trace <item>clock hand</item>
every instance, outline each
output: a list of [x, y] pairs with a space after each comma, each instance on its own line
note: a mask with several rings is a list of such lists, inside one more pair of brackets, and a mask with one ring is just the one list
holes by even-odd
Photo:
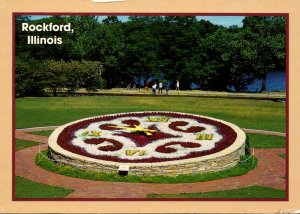
[[137, 131], [144, 132], [146, 135], [151, 136], [152, 134], [152, 132], [156, 132], [156, 130], [146, 129], [145, 129], [140, 126], [135, 125], [134, 129], [133, 127], [119, 126], [108, 126], [110, 127], [123, 129], [134, 132]]

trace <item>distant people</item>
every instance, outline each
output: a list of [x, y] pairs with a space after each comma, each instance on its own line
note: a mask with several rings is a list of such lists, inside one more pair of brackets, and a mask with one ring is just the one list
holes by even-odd
[[176, 85], [176, 91], [179, 91], [179, 80], [177, 80]]
[[148, 94], [148, 82], [145, 82], [145, 89]]
[[158, 94], [162, 93], [160, 94], [162, 94], [163, 87], [163, 83], [161, 82], [159, 82], [159, 90]]
[[166, 87], [166, 95], [168, 95], [168, 91], [170, 90], [170, 85], [168, 80]]
[[131, 84], [128, 84], [127, 86], [127, 90], [131, 90]]
[[136, 84], [134, 82], [133, 86], [133, 90], [137, 89], [136, 88]]
[[155, 81], [152, 87], [152, 94], [155, 95], [156, 95], [156, 91], [157, 85]]
[[137, 83], [136, 86], [138, 91], [140, 92], [140, 83]]

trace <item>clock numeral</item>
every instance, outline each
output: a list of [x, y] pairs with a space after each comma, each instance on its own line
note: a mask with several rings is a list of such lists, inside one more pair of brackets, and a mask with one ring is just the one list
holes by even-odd
[[147, 122], [168, 122], [169, 118], [167, 117], [147, 117]]
[[127, 156], [131, 156], [136, 155], [143, 156], [147, 153], [146, 152], [145, 150], [125, 150], [126, 157]]
[[101, 134], [101, 132], [97, 131], [85, 131], [80, 135], [85, 136], [99, 137]]
[[212, 140], [213, 138], [213, 134], [196, 134], [196, 140]]

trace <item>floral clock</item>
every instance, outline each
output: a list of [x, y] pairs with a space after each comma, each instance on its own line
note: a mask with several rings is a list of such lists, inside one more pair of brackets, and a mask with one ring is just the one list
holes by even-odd
[[198, 115], [173, 112], [135, 112], [131, 113], [127, 113], [107, 115], [85, 119], [73, 122], [57, 128], [49, 138], [49, 154], [52, 159], [58, 161], [77, 167], [108, 172], [116, 172], [125, 166], [132, 174], [145, 175], [169, 174], [174, 175], [186, 173], [193, 173], [203, 171], [216, 171], [231, 167], [236, 165], [241, 155], [244, 155], [245, 133], [238, 127], [233, 124], [223, 121]]

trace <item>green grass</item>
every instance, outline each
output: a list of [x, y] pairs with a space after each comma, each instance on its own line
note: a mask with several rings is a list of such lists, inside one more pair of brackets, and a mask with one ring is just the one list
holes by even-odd
[[[36, 164], [49, 171], [71, 177], [93, 180], [109, 181], [118, 182], [130, 182], [153, 183], [183, 183], [202, 182], [229, 177], [242, 175], [255, 168], [257, 164], [257, 159], [253, 157], [244, 162], [240, 163], [236, 166], [230, 169], [225, 170], [220, 172], [215, 172], [199, 174], [184, 175], [174, 176], [142, 176], [128, 175], [124, 177], [119, 176], [117, 173], [107, 173], [92, 171], [87, 171], [73, 168], [69, 166], [56, 164], [52, 161], [45, 157], [38, 153], [35, 160]], [[47, 151], [42, 151], [43, 155], [47, 156]]]
[[286, 191], [282, 190], [279, 190], [271, 188], [259, 186], [252, 186], [248, 187], [231, 190], [219, 191], [194, 193], [190, 193], [170, 194], [149, 194], [148, 193], [147, 198], [285, 198], [286, 196]]
[[279, 156], [285, 159], [286, 159], [286, 154], [279, 154]]
[[15, 150], [17, 151], [28, 147], [35, 146], [41, 143], [33, 141], [18, 139], [17, 139], [15, 141]]
[[54, 130], [43, 130], [41, 131], [36, 131], [28, 132], [28, 133], [36, 135], [46, 136], [50, 136], [53, 131]]
[[24, 178], [22, 177], [16, 176], [15, 181], [16, 198], [63, 198], [65, 197], [74, 191], [75, 190], [52, 186], [35, 182]]
[[249, 140], [250, 146], [256, 148], [285, 148], [286, 146], [286, 139], [285, 137], [273, 136], [264, 135], [254, 134], [247, 134], [247, 136]]
[[149, 96], [145, 97], [139, 96], [99, 96], [85, 97], [53, 97], [31, 98], [16, 98], [16, 128], [24, 128], [41, 126], [60, 125], [82, 118], [106, 114], [114, 113], [140, 111], [154, 111], [154, 110], [183, 112], [205, 115], [225, 120], [244, 128], [268, 130], [285, 132], [285, 123], [286, 119], [285, 110], [285, 103], [277, 102], [269, 102], [257, 100], [218, 98], [184, 97], [155, 97]]

